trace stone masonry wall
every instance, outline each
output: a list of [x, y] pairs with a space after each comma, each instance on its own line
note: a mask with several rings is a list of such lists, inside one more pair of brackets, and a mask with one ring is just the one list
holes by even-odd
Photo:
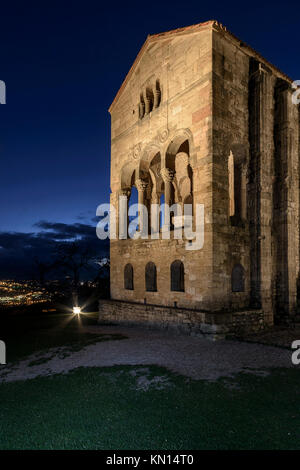
[[115, 323], [128, 326], [142, 326], [152, 328], [160, 328], [174, 332], [182, 333], [193, 335], [205, 336], [211, 339], [221, 339], [228, 335], [240, 336], [246, 333], [256, 332], [264, 328], [263, 311], [250, 311], [227, 313], [213, 313], [181, 308], [170, 308], [158, 305], [144, 304], [139, 304], [135, 302], [129, 302], [109, 300], [101, 300], [99, 303], [99, 323]]
[[[205, 207], [205, 238], [203, 250], [187, 251], [184, 242], [173, 240], [112, 240], [110, 253], [111, 261], [111, 296], [115, 299], [133, 300], [143, 302], [145, 297], [152, 302], [170, 305], [177, 301], [179, 306], [210, 308], [215, 300], [211, 297], [212, 271], [212, 150], [211, 128], [212, 114], [212, 88], [211, 84], [212, 64], [211, 48], [212, 30], [208, 27], [194, 35], [183, 35], [153, 44], [144, 53], [137, 67], [111, 112], [112, 139], [111, 144], [111, 203], [118, 209], [118, 200], [121, 189], [131, 184], [129, 180], [132, 174], [142, 177], [143, 170], [155, 155], [159, 152], [163, 168], [166, 164], [166, 156], [171, 153], [175, 154], [183, 142], [187, 142], [190, 166], [193, 172], [193, 204], [202, 203]], [[160, 106], [142, 119], [138, 118], [138, 105], [141, 91], [156, 79], [159, 79], [161, 88], [161, 101]], [[182, 260], [185, 268], [185, 292], [170, 292], [170, 264], [177, 259]], [[156, 263], [158, 292], [154, 293], [145, 292], [145, 266], [148, 261]], [[134, 291], [124, 290], [124, 266], [129, 262], [134, 266]]]
[[[231, 222], [229, 211], [229, 185], [228, 160], [231, 152], [235, 162], [239, 161], [242, 167], [241, 182], [243, 192], [245, 193], [245, 181], [249, 160], [248, 113], [248, 90], [249, 58], [235, 43], [231, 41], [223, 31], [216, 27], [213, 31], [213, 158], [213, 235], [213, 292], [219, 303], [219, 307], [245, 308], [249, 304], [250, 294], [250, 278], [249, 227], [247, 223], [245, 196], [242, 202], [242, 221], [234, 226]], [[245, 292], [232, 292], [231, 285], [231, 275], [233, 267], [237, 263], [241, 264], [245, 271]]]
[[[120, 194], [128, 199], [133, 185], [138, 189], [139, 198], [151, 201], [172, 190], [179, 193], [180, 171], [177, 158], [186, 158], [191, 175], [188, 179], [193, 204], [204, 204], [204, 247], [195, 251], [186, 250], [185, 240], [130, 240], [110, 240], [111, 271], [111, 298], [117, 301], [101, 302], [100, 319], [175, 328], [195, 334], [238, 334], [244, 331], [255, 331], [273, 323], [274, 316], [295, 314], [297, 307], [297, 283], [299, 279], [299, 108], [292, 103], [291, 80], [216, 22], [209, 22], [198, 28], [158, 36], [148, 41], [111, 108], [111, 201], [118, 214]], [[170, 266], [175, 259], [184, 263], [184, 292], [171, 292]], [[159, 81], [161, 103], [141, 117], [141, 102]], [[157, 274], [157, 292], [147, 292], [145, 282], [145, 266], [150, 261], [155, 263]], [[240, 266], [244, 276], [243, 288], [235, 289], [231, 286], [234, 266]], [[133, 266], [134, 290], [124, 288], [124, 269], [127, 262]], [[151, 186], [150, 170], [156, 172], [155, 180], [159, 190]], [[117, 220], [117, 233], [122, 222]], [[218, 313], [222, 310], [233, 313]]]

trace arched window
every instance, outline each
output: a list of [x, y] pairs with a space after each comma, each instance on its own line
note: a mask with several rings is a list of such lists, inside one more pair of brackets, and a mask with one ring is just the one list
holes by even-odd
[[131, 264], [130, 263], [126, 265], [124, 269], [124, 288], [127, 290], [132, 290], [134, 289], [133, 280], [133, 268]]
[[232, 288], [232, 292], [244, 292], [245, 290], [245, 274], [243, 266], [240, 264], [235, 264], [232, 270], [231, 280]]
[[177, 291], [184, 292], [184, 267], [183, 263], [179, 260], [175, 260], [171, 265], [171, 291]]
[[145, 268], [145, 275], [146, 291], [153, 292], [157, 291], [157, 282], [156, 265], [152, 262], [148, 262]]
[[237, 156], [237, 158], [231, 151], [228, 160], [228, 174], [229, 196], [229, 215], [231, 219], [231, 224], [235, 226], [241, 225], [246, 216], [245, 199], [245, 189], [246, 185], [244, 167], [244, 161], [241, 157]]
[[235, 214], [235, 200], [234, 179], [234, 160], [232, 152], [231, 151], [228, 160], [228, 172], [229, 192], [229, 214], [232, 218]]

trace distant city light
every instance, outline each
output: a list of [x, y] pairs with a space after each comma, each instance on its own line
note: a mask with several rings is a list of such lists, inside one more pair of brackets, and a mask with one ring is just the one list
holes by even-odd
[[79, 315], [81, 312], [81, 308], [77, 306], [76, 306], [74, 307], [73, 308], [73, 313]]
[[49, 293], [43, 288], [35, 281], [24, 281], [4, 280], [0, 280], [0, 307], [6, 307], [39, 304], [51, 301], [51, 294]]

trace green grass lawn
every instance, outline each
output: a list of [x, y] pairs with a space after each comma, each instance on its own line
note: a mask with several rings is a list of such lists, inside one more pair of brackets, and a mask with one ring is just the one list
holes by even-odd
[[296, 370], [276, 371], [267, 377], [240, 374], [231, 384], [240, 388], [228, 388], [228, 380], [215, 383], [188, 380], [183, 377], [174, 375], [161, 368], [149, 366], [150, 375], [168, 377], [170, 385], [160, 390], [152, 386], [146, 391], [136, 389], [137, 378], [130, 373], [132, 369], [139, 371], [141, 367], [123, 367], [78, 369], [68, 374], [34, 379], [24, 382], [9, 383], [0, 385], [0, 449], [189, 449], [299, 449], [299, 432], [300, 426], [298, 392], [300, 384], [299, 374]]
[[[299, 402], [300, 378], [298, 369], [273, 370], [269, 376], [261, 377], [248, 374], [240, 374], [233, 379], [220, 380], [214, 383], [203, 381], [195, 381], [173, 374], [162, 368], [150, 365], [147, 373], [143, 366], [129, 366], [105, 368], [79, 368], [66, 375], [57, 375], [18, 382], [0, 384], [0, 449], [173, 449], [177, 450], [212, 449], [300, 449], [299, 431], [300, 427]], [[6, 340], [8, 361], [15, 362], [34, 352], [57, 346], [67, 346], [72, 350], [97, 341], [127, 339], [118, 335], [109, 338], [105, 335], [84, 333], [82, 323], [89, 325], [96, 323], [96, 315], [83, 316], [81, 323], [75, 318], [61, 314], [48, 314], [39, 316], [26, 316], [2, 319], [1, 339]], [[149, 388], [139, 389], [139, 381], [146, 374], [147, 382], [161, 378], [166, 381], [163, 388], [150, 382]]]

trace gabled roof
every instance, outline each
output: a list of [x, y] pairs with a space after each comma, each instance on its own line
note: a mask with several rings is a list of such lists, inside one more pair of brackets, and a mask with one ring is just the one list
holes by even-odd
[[149, 44], [163, 39], [167, 39], [172, 36], [193, 33], [210, 26], [230, 37], [247, 53], [263, 63], [282, 78], [291, 83], [293, 80], [275, 66], [268, 61], [250, 46], [249, 46], [232, 33], [224, 26], [216, 20], [210, 20], [205, 22], [200, 23], [152, 35], [148, 35], [147, 38], [139, 52], [129, 71], [109, 108], [109, 112], [111, 112], [122, 92], [126, 86], [138, 64], [142, 56]]

